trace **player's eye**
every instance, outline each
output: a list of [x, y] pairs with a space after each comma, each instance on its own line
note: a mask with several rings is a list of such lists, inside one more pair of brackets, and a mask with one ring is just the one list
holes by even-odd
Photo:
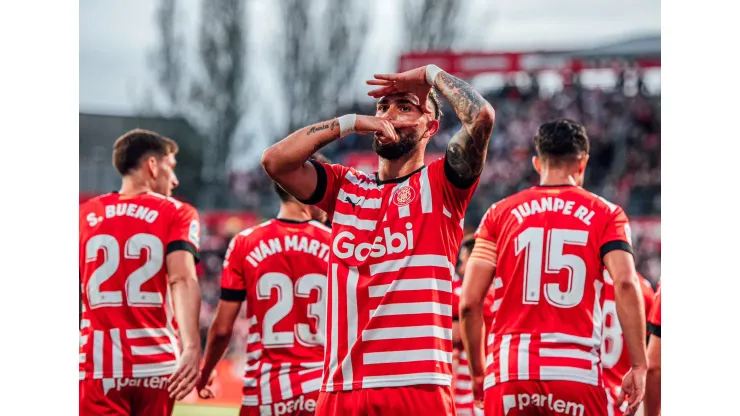
[[411, 111], [411, 107], [407, 105], [404, 105], [400, 106], [401, 111], [406, 112], [407, 112]]
[[383, 112], [387, 111], [388, 107], [387, 105], [379, 105], [378, 107], [378, 111]]

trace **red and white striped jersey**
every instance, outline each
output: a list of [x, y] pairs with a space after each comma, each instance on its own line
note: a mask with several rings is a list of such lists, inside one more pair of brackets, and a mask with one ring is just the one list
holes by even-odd
[[[455, 373], [453, 389], [453, 393], [457, 416], [464, 416], [483, 415], [483, 410], [475, 406], [472, 385], [472, 380], [467, 355], [464, 348], [460, 348], [458, 356], [458, 361]], [[486, 332], [490, 329], [495, 313], [500, 306], [501, 300], [496, 298], [495, 287], [501, 287], [501, 279], [495, 279], [494, 283], [487, 295], [484, 301], [483, 315]], [[457, 319], [459, 308], [460, 298], [462, 291], [462, 281], [457, 280], [453, 282], [453, 306], [454, 310], [453, 319]]]
[[477, 185], [477, 180], [465, 189], [459, 188], [446, 178], [444, 157], [404, 177], [381, 182], [376, 174], [370, 175], [339, 165], [330, 165], [312, 161], [317, 170], [318, 182], [315, 192], [305, 203], [315, 204], [327, 212], [332, 221], [332, 248], [330, 257], [329, 298], [327, 317], [327, 340], [322, 391], [332, 391], [427, 384], [450, 386], [452, 373], [452, 323], [451, 282], [463, 229], [464, 212]]
[[326, 318], [327, 275], [331, 229], [316, 221], [299, 222], [282, 219], [273, 219], [242, 232], [233, 238], [228, 248], [224, 262], [221, 284], [221, 299], [225, 301], [246, 301], [246, 312], [250, 326], [247, 340], [245, 373], [243, 380], [243, 406], [267, 405], [319, 390], [321, 382], [324, 353]]
[[475, 237], [492, 242], [497, 256], [496, 275], [502, 282], [501, 304], [487, 340], [489, 354], [484, 388], [513, 380], [559, 380], [579, 382], [596, 386], [603, 386], [600, 356], [602, 337], [602, 258], [612, 250], [631, 251], [630, 230], [627, 218], [621, 208], [577, 186], [535, 186], [496, 203], [485, 213]]
[[[617, 315], [613, 280], [605, 268], [603, 274], [604, 281], [603, 328], [603, 340], [601, 350], [601, 357], [604, 375], [604, 380], [607, 387], [612, 390], [613, 397], [618, 397], [624, 377], [631, 367], [629, 355], [625, 344], [622, 330]], [[649, 317], [654, 296], [654, 292], [649, 282], [638, 273], [645, 305], [645, 316]]]
[[79, 358], [79, 379], [134, 378], [168, 375], [175, 371], [180, 349], [172, 307], [165, 260], [167, 254], [177, 250], [187, 250], [198, 258], [200, 224], [196, 210], [191, 205], [151, 192], [130, 196], [111, 193], [94, 198], [81, 205], [79, 211], [79, 260], [82, 306]]

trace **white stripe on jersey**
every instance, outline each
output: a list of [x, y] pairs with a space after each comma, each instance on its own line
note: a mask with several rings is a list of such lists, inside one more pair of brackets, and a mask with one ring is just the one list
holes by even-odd
[[451, 305], [446, 305], [435, 302], [416, 302], [414, 303], [393, 303], [380, 305], [373, 314], [373, 316], [385, 316], [406, 315], [425, 314], [429, 313], [444, 316], [452, 316], [452, 309]]
[[[456, 388], [467, 390], [472, 390], [472, 381], [463, 381], [457, 380], [456, 383]], [[455, 396], [458, 397], [462, 397], [460, 396]]]
[[262, 357], [263, 353], [263, 349], [258, 349], [260, 350], [255, 350], [248, 353], [246, 357], [247, 362], [258, 360]]
[[165, 306], [166, 320], [167, 326], [166, 328], [171, 345], [175, 347], [174, 349], [175, 359], [179, 361], [180, 355], [179, 342], [176, 336], [176, 332], [173, 324], [174, 320], [174, 311], [172, 298], [171, 293], [171, 289], [169, 285], [167, 285], [165, 297]]
[[93, 351], [94, 373], [94, 378], [102, 378], [103, 372], [103, 353], [104, 333], [103, 331], [95, 330], [93, 333]]
[[257, 386], [257, 381], [255, 377], [243, 377], [243, 387], [246, 388], [253, 388]]
[[355, 228], [361, 230], [366, 230], [371, 231], [376, 229], [376, 220], [367, 220], [359, 219], [356, 215], [342, 214], [335, 211], [333, 217], [332, 222], [336, 224], [343, 225]]
[[282, 364], [278, 376], [282, 399], [285, 400], [291, 399], [293, 395], [290, 381], [289, 372], [291, 367], [291, 363], [287, 362]]
[[256, 315], [255, 315], [248, 319], [248, 322], [251, 327], [252, 326], [257, 324], [257, 319]]
[[310, 393], [319, 390], [321, 386], [321, 374], [318, 374], [317, 378], [312, 379], [301, 383], [301, 387], [303, 394]]
[[[461, 404], [465, 404], [470, 403], [473, 401], [474, 397], [472, 393], [471, 394], [465, 395], [456, 395], [455, 398], [455, 402]], [[457, 381], [458, 385], [462, 384], [463, 383]], [[458, 411], [458, 416], [461, 414]], [[472, 386], [472, 383], [469, 384]]]
[[177, 362], [176, 360], [171, 360], [171, 361], [147, 364], [134, 364], [132, 372], [134, 378], [155, 376], [160, 375], [165, 375], [170, 374], [174, 372], [176, 368]]
[[445, 206], [443, 206], [443, 214], [449, 218], [451, 218], [452, 215], [451, 214]]
[[452, 290], [450, 281], [440, 279], [428, 278], [422, 278], [418, 279], [399, 279], [395, 280], [390, 284], [369, 286], [369, 297], [373, 298], [378, 297], [383, 297], [387, 292], [402, 291], [431, 290], [436, 290], [451, 293]]
[[131, 351], [132, 355], [154, 355], [166, 353], [174, 353], [175, 349], [172, 344], [160, 344], [158, 345], [141, 347], [137, 346], [131, 346]]
[[422, 213], [424, 214], [433, 212], [432, 190], [431, 189], [428, 174], [428, 170], [425, 166], [420, 173], [420, 188], [422, 208]]
[[452, 340], [452, 332], [451, 328], [445, 328], [433, 325], [426, 326], [393, 327], [374, 329], [364, 330], [362, 334], [362, 340], [366, 341], [415, 338], [433, 337], [445, 340]]
[[314, 220], [310, 220], [309, 223], [320, 229], [329, 233], [331, 233], [331, 228], [330, 228], [318, 221]]
[[345, 177], [349, 182], [363, 189], [369, 190], [372, 189], [383, 189], [383, 185], [378, 185], [374, 182], [370, 182], [364, 178], [358, 178], [352, 171], [348, 171]]
[[374, 364], [403, 363], [405, 362], [428, 361], [436, 361], [452, 364], [452, 353], [435, 349], [421, 349], [417, 350], [408, 350], [370, 353], [363, 354], [363, 364], [367, 365]]
[[333, 391], [333, 381], [338, 365], [338, 301], [338, 280], [337, 276], [338, 272], [338, 264], [332, 264], [331, 277], [332, 281], [330, 298], [331, 302], [328, 306], [331, 317], [331, 327], [328, 372], [326, 390], [329, 392]]
[[560, 358], [564, 358], [585, 360], [594, 363], [598, 362], [598, 357], [593, 355], [591, 352], [568, 348], [569, 349], [558, 349], [540, 348], [540, 357]]
[[[346, 316], [347, 322], [347, 347], [350, 352], [357, 339], [357, 306], [357, 289], [359, 274], [356, 267], [348, 267], [347, 286]], [[348, 390], [352, 388], [353, 376], [351, 354], [347, 353], [342, 363], [343, 389]]]
[[364, 376], [362, 382], [362, 388], [387, 387], [396, 387], [414, 385], [427, 384], [449, 386], [451, 383], [452, 376], [439, 373], [407, 373], [407, 374], [376, 376]]
[[272, 365], [268, 362], [263, 363], [261, 371], [260, 384], [262, 399], [262, 404], [272, 404], [272, 399], [270, 385], [270, 372]]
[[81, 335], [79, 338], [79, 345], [80, 347], [83, 346], [87, 343], [88, 339], [88, 335]]
[[247, 344], [250, 344], [259, 342], [261, 339], [261, 337], [259, 333], [251, 333], [253, 334], [249, 334], [247, 340]]
[[300, 366], [304, 368], [311, 369], [322, 368], [324, 363], [322, 362], [304, 362], [300, 363]]
[[496, 277], [494, 280], [494, 289], [498, 289], [503, 288], [503, 281], [501, 277]]
[[495, 374], [493, 373], [491, 373], [484, 378], [484, 389], [487, 389], [496, 384], [495, 381]]
[[337, 200], [346, 203], [348, 199], [363, 209], [377, 209], [381, 208], [382, 204], [382, 198], [367, 198], [364, 196], [359, 197], [357, 195], [345, 192], [343, 189], [340, 189], [338, 195]]
[[112, 343], [112, 371], [113, 377], [122, 377], [123, 373], [123, 356], [120, 333], [120, 329], [116, 328], [110, 330], [110, 335]]
[[243, 398], [242, 405], [247, 406], [259, 406], [259, 399], [257, 395], [244, 395]]
[[[394, 199], [398, 190], [405, 186], [408, 186], [410, 178], [405, 179], [407, 180], [397, 184], [391, 192], [391, 196], [389, 200], [389, 206], [393, 204]], [[399, 218], [404, 218], [410, 216], [410, 209], [409, 204], [402, 206], [398, 206]]]
[[447, 257], [443, 255], [428, 255], [410, 255], [397, 260], [391, 260], [376, 264], [370, 265], [370, 275], [373, 276], [382, 273], [396, 272], [403, 268], [412, 267], [441, 267], [449, 269], [451, 277], [454, 270], [454, 266], [449, 261]]
[[[312, 372], [316, 372], [319, 370], [323, 370], [323, 368], [319, 368], [321, 367], [317, 368], [308, 368], [301, 370], [299, 370], [297, 374], [300, 375], [304, 375]], [[320, 374], [319, 375], [320, 377]]]
[[531, 334], [520, 334], [520, 340], [518, 350], [518, 380], [528, 380], [530, 375], [529, 372], [529, 359], [530, 355], [529, 347], [531, 336]]
[[594, 366], [589, 370], [582, 369], [574, 367], [556, 366], [540, 366], [540, 380], [567, 380], [580, 382], [595, 386], [598, 386], [598, 367]]
[[493, 302], [492, 310], [493, 312], [497, 312], [500, 308], [502, 301], [502, 299], [498, 299]]
[[90, 326], [91, 323], [89, 319], [82, 319], [80, 323], [81, 329], [83, 329]]
[[462, 366], [457, 369], [457, 373], [460, 375], [465, 375], [470, 376], [470, 371], [468, 366]]
[[139, 329], [130, 329], [126, 330], [126, 337], [129, 339], [133, 339], [149, 337], [162, 337], [166, 336], [169, 337], [170, 333], [166, 328], [143, 328]]
[[79, 363], [82, 363], [86, 362], [86, 354], [84, 353], [79, 353]]
[[570, 343], [587, 347], [596, 347], [600, 345], [593, 342], [596, 341], [592, 338], [581, 337], [563, 333], [542, 333], [540, 336], [541, 342], [546, 343]]
[[510, 344], [512, 336], [511, 334], [503, 335], [502, 340], [500, 347], [500, 382], [505, 382], [509, 379], [508, 375], [509, 371], [508, 369], [509, 365], [509, 356]]

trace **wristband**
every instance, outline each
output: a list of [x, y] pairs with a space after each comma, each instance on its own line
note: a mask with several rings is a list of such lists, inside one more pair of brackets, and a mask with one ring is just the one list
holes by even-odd
[[340, 130], [340, 138], [344, 137], [347, 135], [355, 132], [356, 114], [347, 114], [337, 118], [339, 124]]
[[436, 77], [438, 73], [443, 71], [442, 69], [437, 66], [433, 64], [430, 64], [426, 66], [426, 81], [430, 86], [434, 86], [434, 82]]

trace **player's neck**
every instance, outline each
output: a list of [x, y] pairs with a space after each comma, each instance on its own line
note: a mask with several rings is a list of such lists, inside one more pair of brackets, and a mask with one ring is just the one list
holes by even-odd
[[119, 194], [124, 195], [137, 195], [143, 193], [152, 191], [151, 187], [144, 181], [132, 175], [128, 176], [122, 178], [122, 184], [120, 189]]
[[301, 204], [296, 203], [292, 202], [283, 202], [278, 213], [277, 218], [282, 219], [293, 221], [297, 221], [301, 222], [311, 220], [311, 215], [307, 208]]
[[396, 160], [390, 160], [379, 157], [378, 178], [381, 181], [385, 181], [403, 177], [412, 173], [421, 168], [424, 164], [424, 155], [422, 151], [415, 149], [408, 154]]
[[543, 170], [541, 173], [540, 182], [540, 186], [556, 186], [567, 185], [578, 186], [573, 173], [560, 170]]

